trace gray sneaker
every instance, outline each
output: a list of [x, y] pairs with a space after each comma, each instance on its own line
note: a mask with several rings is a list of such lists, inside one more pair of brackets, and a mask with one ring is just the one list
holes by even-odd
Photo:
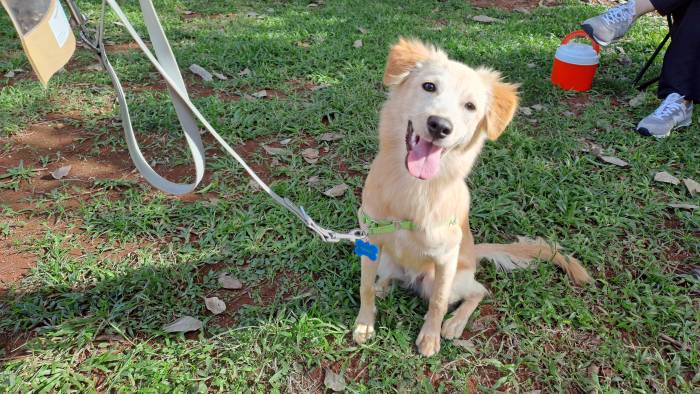
[[611, 8], [605, 12], [595, 17], [590, 18], [583, 22], [581, 26], [584, 31], [597, 42], [601, 45], [605, 46], [625, 35], [635, 20], [634, 1], [631, 0], [624, 4]]
[[692, 119], [693, 103], [686, 104], [683, 96], [677, 93], [673, 93], [668, 96], [654, 112], [640, 121], [636, 129], [638, 133], [644, 136], [653, 136], [657, 138], [662, 138], [666, 137], [676, 128], [690, 126]]

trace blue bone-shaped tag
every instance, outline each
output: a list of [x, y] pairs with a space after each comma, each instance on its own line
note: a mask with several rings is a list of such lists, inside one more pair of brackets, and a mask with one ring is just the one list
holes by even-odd
[[379, 250], [378, 246], [375, 245], [370, 242], [366, 242], [362, 240], [358, 239], [355, 243], [354, 253], [359, 256], [364, 256], [368, 257], [371, 261], [376, 261], [378, 257]]

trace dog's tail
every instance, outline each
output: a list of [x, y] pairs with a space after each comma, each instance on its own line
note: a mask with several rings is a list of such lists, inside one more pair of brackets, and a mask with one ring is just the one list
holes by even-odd
[[478, 260], [485, 259], [491, 260], [495, 264], [498, 269], [508, 272], [517, 269], [530, 267], [534, 259], [548, 260], [563, 269], [575, 284], [580, 285], [591, 282], [592, 278], [578, 260], [573, 257], [563, 255], [556, 250], [556, 246], [551, 246], [540, 238], [534, 240], [523, 237], [519, 237], [519, 241], [511, 244], [475, 244], [475, 251]]

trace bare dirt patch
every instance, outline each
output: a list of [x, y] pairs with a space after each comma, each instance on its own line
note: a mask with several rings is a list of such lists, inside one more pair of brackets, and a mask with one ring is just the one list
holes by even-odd
[[0, 348], [2, 351], [0, 354], [0, 362], [2, 362], [24, 357], [28, 352], [25, 346], [30, 340], [37, 336], [33, 331], [28, 333], [4, 333], [4, 335], [0, 335]]

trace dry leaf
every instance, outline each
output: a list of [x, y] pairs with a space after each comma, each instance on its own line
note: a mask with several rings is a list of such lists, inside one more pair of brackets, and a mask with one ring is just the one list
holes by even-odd
[[596, 121], [596, 128], [604, 130], [609, 132], [610, 131], [612, 130], [612, 126], [610, 122], [604, 119], [600, 119]]
[[680, 183], [680, 180], [674, 176], [664, 171], [655, 174], [654, 179], [655, 181], [677, 185]]
[[543, 105], [539, 104], [534, 104], [536, 105], [532, 105], [531, 108], [536, 111], [541, 111], [544, 107]]
[[205, 305], [207, 309], [215, 315], [223, 313], [226, 309], [226, 304], [222, 300], [217, 297], [206, 297], [205, 300]]
[[101, 63], [98, 62], [90, 65], [85, 68], [86, 70], [91, 71], [101, 71], [104, 69]]
[[72, 167], [71, 165], [67, 165], [59, 168], [50, 173], [54, 179], [59, 180], [67, 176], [70, 172]]
[[326, 369], [325, 377], [324, 382], [325, 387], [335, 392], [341, 392], [345, 390], [347, 386], [343, 375], [335, 373], [329, 369]]
[[503, 21], [502, 20], [491, 17], [484, 15], [478, 15], [471, 18], [471, 19], [477, 22], [486, 23], [500, 23]]
[[473, 322], [471, 328], [472, 331], [481, 331], [487, 329], [490, 325], [490, 323], [496, 320], [496, 316], [492, 315], [489, 315], [482, 317]]
[[221, 80], [228, 80], [228, 77], [221, 73], [217, 72], [212, 72], [213, 76]]
[[358, 31], [362, 34], [364, 34], [368, 33], [368, 30], [367, 29], [362, 27], [357, 27]]
[[279, 143], [282, 145], [287, 145], [291, 142], [291, 138], [287, 138], [287, 139], [280, 140]]
[[308, 90], [312, 91], [316, 91], [324, 89], [329, 87], [331, 85], [327, 84], [322, 84], [318, 85], [315, 85], [313, 86]]
[[638, 94], [628, 102], [631, 107], [637, 107], [643, 104], [645, 100], [646, 96], [646, 92], [641, 92]]
[[531, 108], [523, 106], [523, 107], [518, 108], [520, 109], [518, 110], [526, 116], [531, 116], [533, 113]]
[[683, 182], [691, 196], [695, 196], [695, 194], [700, 193], [700, 183], [697, 182], [692, 179], [688, 178], [684, 178]]
[[238, 75], [241, 76], [250, 76], [251, 74], [251, 70], [249, 68], [245, 68], [245, 69], [239, 72]]
[[464, 349], [470, 352], [475, 352], [476, 348], [474, 344], [471, 340], [456, 339], [452, 341], [453, 345], [455, 345]]
[[582, 141], [585, 147], [581, 149], [584, 152], [589, 152], [596, 156], [600, 156], [602, 153], [602, 147], [594, 142], [587, 140], [582, 140]]
[[227, 273], [221, 273], [218, 277], [218, 282], [221, 287], [225, 289], [233, 290], [242, 289], [242, 283], [238, 279], [231, 276]]
[[170, 333], [187, 332], [201, 330], [203, 326], [202, 322], [199, 320], [190, 316], [185, 316], [180, 318], [169, 324], [162, 327], [163, 331]]
[[320, 177], [318, 176], [312, 176], [307, 180], [307, 184], [310, 186], [318, 186], [320, 183]]
[[319, 141], [331, 142], [343, 139], [345, 135], [338, 133], [334, 133], [330, 132], [332, 133], [325, 133], [319, 137]]
[[314, 164], [317, 162], [319, 157], [319, 153], [318, 149], [312, 148], [306, 148], [301, 152], [302, 156], [306, 162], [310, 164]]
[[254, 191], [258, 191], [262, 188], [260, 186], [255, 180], [251, 179], [248, 182], [248, 186], [252, 188]]
[[268, 96], [268, 94], [266, 90], [260, 90], [260, 91], [253, 93], [252, 96], [256, 98], [264, 98]]
[[189, 69], [193, 73], [197, 75], [203, 79], [205, 81], [212, 81], [212, 74], [202, 67], [196, 64], [192, 64]]
[[615, 165], [621, 167], [626, 167], [630, 164], [625, 161], [613, 156], [607, 156], [601, 155], [599, 156], [598, 156], [601, 160], [607, 163]]
[[692, 210], [700, 208], [699, 206], [693, 204], [685, 203], [672, 203], [668, 205], [673, 208], [684, 209]]
[[324, 192], [323, 194], [329, 197], [333, 197], [336, 198], [342, 196], [345, 192], [345, 191], [349, 189], [349, 186], [344, 183], [341, 183], [325, 191]]
[[188, 15], [194, 14], [194, 12], [189, 10], [185, 10], [184, 12], [183, 10], [183, 14]]
[[355, 48], [359, 48], [363, 47], [363, 44], [362, 40], [356, 40], [355, 42], [354, 40], [353, 47]]
[[263, 148], [268, 154], [273, 155], [280, 155], [286, 153], [286, 149], [282, 148], [266, 146], [267, 145], [263, 145]]
[[517, 7], [519, 8], [514, 8], [513, 11], [525, 14], [529, 14], [531, 13], [529, 9], [522, 7]]

